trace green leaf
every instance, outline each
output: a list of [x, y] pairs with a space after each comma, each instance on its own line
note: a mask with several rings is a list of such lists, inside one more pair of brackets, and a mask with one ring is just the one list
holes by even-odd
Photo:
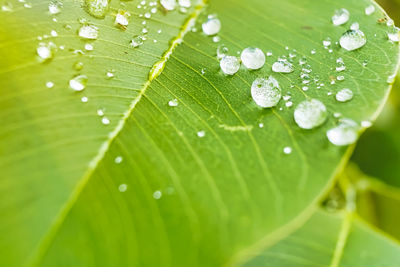
[[[204, 1], [184, 13], [163, 11], [158, 5], [158, 11], [146, 20], [148, 32], [146, 43], [135, 49], [129, 45], [132, 37], [142, 33], [145, 10], [137, 8], [139, 1], [111, 2], [110, 12], [102, 19], [89, 16], [82, 1], [65, 1], [61, 13], [52, 17], [48, 13], [48, 1], [34, 1], [29, 9], [22, 3], [12, 0], [13, 12], [0, 12], [0, 74], [1, 96], [0, 115], [2, 124], [0, 142], [1, 185], [0, 190], [0, 265], [11, 266], [37, 265], [55, 266], [217, 266], [236, 263], [282, 238], [307, 219], [319, 199], [331, 185], [335, 175], [349, 155], [350, 148], [332, 146], [325, 137], [325, 131], [338, 122], [331, 116], [323, 126], [313, 130], [301, 130], [293, 120], [293, 107], [286, 107], [283, 99], [275, 109], [259, 109], [251, 99], [250, 86], [255, 78], [272, 75], [271, 65], [278, 57], [295, 51], [295, 72], [288, 74], [272, 74], [279, 82], [284, 94], [291, 93], [294, 106], [308, 98], [316, 98], [324, 102], [330, 114], [337, 112], [356, 121], [373, 120], [383, 104], [389, 91], [387, 77], [395, 72], [397, 65], [398, 45], [387, 41], [387, 26], [375, 23], [385, 15], [377, 5], [375, 14], [366, 17], [363, 9], [372, 2], [366, 0], [314, 1], [285, 0], [281, 1], [241, 0], [212, 0], [207, 8]], [[221, 75], [215, 53], [217, 46], [223, 43], [228, 47], [231, 55], [249, 46], [256, 46], [273, 53], [262, 70], [250, 71], [243, 68], [231, 78]], [[368, 41], [360, 50], [349, 52], [333, 44], [331, 53], [322, 47], [322, 41], [329, 36], [335, 43], [353, 22], [358, 22]], [[77, 32], [81, 25], [78, 20], [84, 18], [99, 29], [99, 38], [90, 42], [95, 50], [80, 52], [88, 42], [78, 37]], [[199, 32], [207, 14], [217, 14], [222, 23], [219, 43]], [[298, 60], [304, 56], [312, 69], [311, 78], [318, 78], [325, 86], [319, 89], [312, 81], [309, 91], [302, 90]], [[52, 40], [58, 47], [53, 59], [39, 63], [35, 52], [38, 44]], [[346, 25], [335, 27], [330, 21], [334, 10], [345, 7], [351, 12], [351, 19]], [[349, 103], [337, 103], [327, 92], [334, 93], [345, 87], [351, 88], [356, 96]], [[69, 80], [80, 73], [88, 77], [87, 87], [81, 92], [73, 92], [68, 86]], [[346, 63], [345, 80], [330, 86], [331, 75], [337, 76], [334, 65], [340, 56]], [[115, 15], [119, 8], [133, 14], [126, 29], [114, 25]], [[105, 126], [96, 112], [102, 109], [111, 123]], [[290, 156], [282, 153], [285, 146], [293, 147]], [[168, 101], [178, 99], [178, 107], [169, 107]], [[57, 37], [43, 38], [53, 30], [59, 33]], [[82, 71], [72, 67], [78, 62], [84, 62]], [[107, 79], [106, 72], [114, 70], [115, 78]], [[197, 33], [190, 30], [191, 23], [196, 23]], [[53, 89], [44, 86], [50, 81], [54, 83]], [[204, 131], [205, 137], [198, 138], [198, 131]], [[87, 103], [81, 103], [82, 96], [89, 98]], [[116, 157], [122, 157], [122, 163], [115, 163]]]
[[400, 247], [397, 243], [381, 234], [358, 218], [349, 213], [330, 214], [323, 211], [317, 211], [304, 226], [286, 238], [242, 266], [249, 267], [280, 266], [280, 267], [293, 266], [303, 267], [320, 266], [342, 267], [347, 266], [351, 267], [364, 266], [396, 266], [400, 264]]

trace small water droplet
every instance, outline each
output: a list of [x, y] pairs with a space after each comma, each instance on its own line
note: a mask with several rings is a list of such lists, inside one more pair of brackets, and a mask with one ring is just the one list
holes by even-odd
[[220, 59], [221, 59], [226, 56], [228, 52], [228, 48], [226, 46], [222, 44], [223, 45], [219, 45], [217, 48], [217, 58]]
[[326, 39], [322, 41], [324, 42], [322, 42], [324, 47], [329, 47], [331, 44], [331, 39], [329, 38]]
[[370, 14], [374, 13], [375, 9], [374, 5], [370, 5], [366, 7], [365, 10], [365, 14], [368, 15], [372, 15]]
[[236, 73], [239, 69], [240, 67], [240, 63], [238, 58], [234, 56], [224, 56], [220, 62], [220, 67], [223, 72], [224, 73], [228, 75], [232, 75]]
[[333, 144], [337, 146], [342, 146], [349, 145], [353, 143], [357, 140], [359, 127], [356, 122], [350, 119], [344, 118], [339, 121], [339, 125], [335, 127], [329, 130], [328, 130], [326, 134], [329, 141]]
[[281, 90], [278, 81], [271, 76], [267, 79], [263, 78], [256, 78], [252, 84], [251, 90], [251, 94], [253, 99], [258, 106], [265, 108], [276, 106], [281, 98]]
[[220, 31], [221, 27], [221, 23], [219, 19], [215, 17], [210, 17], [212, 18], [208, 18], [202, 25], [202, 29], [204, 33], [204, 34], [208, 35], [208, 36], [217, 34]]
[[74, 67], [75, 70], [82, 70], [84, 65], [82, 62], [76, 62], [73, 67]]
[[88, 97], [85, 97], [85, 96], [81, 98], [81, 102], [85, 103], [88, 102]]
[[264, 126], [264, 124], [262, 123], [260, 123], [258, 124], [259, 128], [263, 128]]
[[49, 88], [53, 88], [54, 87], [54, 83], [50, 81], [46, 82], [46, 87]]
[[162, 196], [162, 192], [158, 190], [153, 193], [153, 198], [157, 200], [161, 198]]
[[252, 47], [248, 47], [243, 50], [241, 54], [241, 59], [243, 64], [246, 68], [254, 70], [259, 69], [265, 64], [265, 55], [261, 49]]
[[99, 18], [104, 18], [108, 10], [110, 0], [85, 0], [85, 9], [88, 13], [94, 17]]
[[349, 51], [352, 51], [360, 48], [366, 44], [367, 40], [364, 33], [360, 30], [348, 30], [341, 36], [340, 41], [340, 46], [345, 49]]
[[387, 33], [388, 37], [389, 40], [393, 42], [399, 42], [400, 38], [399, 34], [400, 30], [398, 27], [394, 27], [391, 31]]
[[120, 164], [121, 163], [123, 159], [122, 156], [117, 156], [114, 160], [114, 161], [116, 164]]
[[51, 1], [48, 6], [49, 13], [53, 15], [59, 14], [61, 12], [63, 4], [61, 3], [63, 2], [57, 1]]
[[288, 60], [284, 59], [278, 59], [278, 61], [274, 62], [272, 66], [272, 71], [280, 73], [290, 73], [294, 71], [294, 67]]
[[315, 98], [310, 100], [306, 100], [298, 104], [294, 112], [294, 119], [297, 124], [300, 128], [307, 129], [311, 129], [317, 127], [321, 125], [325, 122], [328, 113], [324, 104]]
[[216, 43], [220, 42], [221, 38], [218, 36], [214, 36], [212, 39], [214, 43]]
[[335, 10], [334, 14], [332, 17], [332, 23], [336, 26], [338, 26], [344, 24], [349, 20], [350, 14], [348, 10], [347, 9], [341, 8], [342, 9]]
[[109, 80], [110, 79], [114, 78], [115, 74], [114, 75], [114, 70], [110, 70], [106, 72], [106, 76]]
[[88, 25], [86, 24], [81, 26], [78, 33], [80, 37], [87, 39], [97, 39], [98, 37], [98, 29], [96, 26], [92, 25]]
[[129, 19], [131, 16], [132, 15], [128, 12], [120, 9], [116, 15], [115, 20], [115, 24], [123, 27], [124, 29], [129, 23]]
[[175, 9], [176, 7], [176, 0], [160, 0], [160, 5], [161, 3], [162, 7], [169, 11], [171, 11]]
[[291, 154], [292, 152], [292, 148], [288, 146], [286, 147], [284, 147], [283, 150], [284, 154]]
[[143, 41], [143, 37], [138, 35], [137, 35], [133, 37], [130, 44], [132, 47], [136, 48], [140, 46], [144, 43]]
[[202, 130], [197, 132], [197, 135], [199, 138], [203, 138], [205, 136], [205, 132], [206, 131]]
[[340, 102], [345, 102], [349, 101], [353, 98], [353, 94], [352, 90], [348, 89], [349, 88], [345, 88], [341, 90], [336, 94], [336, 100]]
[[170, 100], [168, 103], [168, 105], [171, 107], [175, 107], [179, 105], [177, 104], [179, 104], [177, 99], [172, 99], [174, 100]]
[[1, 7], [1, 10], [4, 12], [11, 12], [13, 11], [13, 7], [11, 3], [7, 2], [8, 3], [4, 3]]
[[191, 6], [191, 0], [179, 0], [178, 3], [181, 7], [188, 8], [192, 7]]
[[110, 121], [107, 117], [103, 117], [101, 121], [103, 123], [101, 124], [108, 125], [110, 124]]
[[102, 109], [98, 109], [97, 111], [97, 115], [101, 117], [102, 116], [104, 116], [104, 110]]
[[350, 29], [353, 30], [359, 30], [359, 23], [357, 22], [355, 22], [351, 24]]
[[87, 43], [86, 45], [85, 43], [85, 50], [88, 51], [92, 51], [94, 48], [92, 44]]
[[53, 58], [53, 52], [56, 48], [56, 46], [51, 42], [47, 43], [39, 43], [39, 44], [36, 50], [37, 54], [39, 57], [41, 61], [45, 61], [49, 60]]
[[69, 81], [69, 84], [70, 88], [76, 91], [81, 91], [85, 89], [88, 79], [89, 78], [85, 75], [77, 75]]
[[120, 184], [118, 188], [119, 191], [122, 192], [126, 192], [127, 188], [127, 185], [125, 184]]

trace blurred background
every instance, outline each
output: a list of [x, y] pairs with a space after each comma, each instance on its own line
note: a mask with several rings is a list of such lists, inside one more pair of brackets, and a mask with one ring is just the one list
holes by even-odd
[[[396, 239], [400, 242], [400, 134], [400, 80], [398, 75], [397, 79], [393, 87], [389, 100], [375, 124], [362, 135], [356, 147], [350, 162], [342, 175], [346, 175], [358, 189], [357, 208], [359, 215]], [[386, 11], [398, 27], [400, 26], [400, 0], [376, 0]], [[337, 194], [334, 189], [331, 195]]]

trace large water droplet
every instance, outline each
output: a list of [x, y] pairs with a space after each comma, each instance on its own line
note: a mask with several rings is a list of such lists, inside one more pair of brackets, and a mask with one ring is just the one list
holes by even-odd
[[348, 10], [343, 8], [336, 10], [333, 16], [332, 17], [332, 23], [336, 26], [338, 26], [344, 24], [349, 20], [350, 14]]
[[262, 50], [258, 48], [250, 47], [248, 47], [243, 50], [241, 54], [241, 58], [242, 62], [246, 68], [251, 69], [260, 69], [265, 63], [265, 56]]
[[272, 69], [274, 72], [283, 73], [290, 73], [294, 71], [294, 67], [288, 60], [284, 59], [277, 59], [279, 60], [272, 64]]
[[171, 11], [175, 9], [176, 7], [176, 0], [160, 0], [160, 3], [166, 10]]
[[338, 146], [342, 146], [349, 145], [353, 143], [357, 140], [359, 127], [356, 122], [352, 121], [354, 120], [344, 118], [340, 120], [339, 125], [329, 130], [328, 130], [326, 134], [329, 141], [333, 144]]
[[345, 102], [351, 100], [353, 98], [353, 94], [352, 90], [348, 89], [349, 88], [345, 88], [341, 90], [336, 94], [336, 100], [340, 102]]
[[85, 75], [79, 75], [77, 76], [76, 76], [69, 81], [69, 84], [70, 88], [76, 91], [81, 91], [85, 89], [88, 79], [89, 78]]
[[306, 100], [297, 105], [294, 112], [294, 119], [297, 124], [300, 128], [307, 129], [311, 129], [319, 126], [323, 124], [326, 119], [328, 114], [325, 105], [317, 99], [312, 99], [310, 100]]
[[93, 40], [98, 38], [98, 29], [96, 26], [90, 25], [82, 25], [80, 28], [78, 33], [80, 37], [87, 39], [93, 39]]
[[215, 17], [212, 16], [207, 19], [207, 21], [202, 24], [202, 29], [204, 33], [205, 34], [211, 36], [209, 35], [214, 35], [218, 33], [220, 31], [221, 27], [221, 23], [219, 19]]
[[360, 48], [366, 44], [367, 40], [364, 33], [360, 30], [347, 30], [341, 37], [339, 42], [341, 47], [349, 51], [352, 51]]
[[220, 67], [223, 72], [228, 75], [232, 75], [236, 73], [239, 69], [240, 67], [240, 63], [237, 57], [233, 56], [224, 56], [220, 62]]
[[276, 106], [281, 98], [281, 90], [278, 81], [271, 76], [267, 79], [263, 78], [259, 78], [255, 79], [253, 83], [252, 82], [251, 93], [252, 97], [256, 104], [264, 108]]
[[104, 18], [108, 10], [110, 0], [85, 0], [85, 8], [88, 13], [93, 16], [97, 18]]

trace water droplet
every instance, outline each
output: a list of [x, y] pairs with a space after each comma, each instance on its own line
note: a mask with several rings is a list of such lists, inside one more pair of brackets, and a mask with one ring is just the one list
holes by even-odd
[[205, 132], [206, 131], [202, 130], [197, 132], [197, 135], [199, 138], [203, 138], [205, 136]]
[[136, 48], [142, 45], [143, 43], [143, 37], [138, 35], [137, 35], [133, 37], [130, 44], [132, 47]]
[[54, 83], [50, 81], [46, 82], [46, 87], [49, 88], [53, 88], [54, 87]]
[[92, 51], [94, 48], [92, 44], [87, 43], [86, 45], [85, 43], [85, 50], [90, 51]]
[[239, 69], [240, 67], [240, 63], [238, 58], [234, 56], [224, 56], [220, 62], [220, 67], [223, 72], [228, 75], [232, 75], [236, 73]]
[[248, 47], [243, 50], [241, 54], [241, 58], [242, 62], [246, 68], [256, 70], [256, 69], [260, 69], [265, 63], [265, 56], [262, 50], [258, 48], [250, 47]]
[[96, 26], [90, 25], [82, 25], [78, 33], [80, 37], [87, 39], [97, 39], [98, 37], [98, 29]]
[[117, 156], [114, 160], [114, 161], [116, 164], [120, 164], [121, 163], [123, 159], [122, 156]]
[[81, 98], [81, 102], [85, 103], [88, 102], [88, 97], [85, 97], [85, 96]]
[[342, 9], [335, 10], [334, 14], [332, 17], [332, 23], [336, 26], [338, 26], [344, 24], [349, 20], [350, 14], [348, 10], [347, 9], [341, 8]]
[[153, 193], [153, 198], [157, 200], [161, 198], [162, 196], [162, 192], [158, 190]]
[[329, 130], [328, 130], [326, 134], [329, 141], [333, 144], [338, 146], [342, 146], [349, 145], [353, 143], [357, 140], [358, 136], [358, 130], [359, 128], [356, 122], [352, 121], [354, 120], [344, 118], [340, 120], [339, 125]]
[[313, 49], [309, 52], [313, 55], [316, 54], [316, 50], [314, 49]]
[[331, 41], [330, 38], [326, 38], [328, 39], [323, 40], [323, 42], [322, 42], [324, 47], [329, 47], [331, 45]]
[[221, 38], [218, 36], [214, 36], [212, 39], [214, 43], [216, 43], [220, 42]]
[[391, 74], [393, 75], [388, 76], [387, 81], [387, 83], [392, 84], [394, 81], [396, 77], [396, 74]]
[[175, 9], [176, 7], [176, 0], [160, 0], [160, 3], [166, 10], [171, 11]]
[[101, 124], [108, 125], [110, 124], [110, 121], [107, 117], [103, 117], [101, 121], [103, 123]]
[[292, 152], [292, 148], [288, 146], [286, 147], [284, 147], [283, 150], [284, 154], [291, 154]]
[[278, 59], [278, 61], [274, 62], [272, 66], [272, 71], [280, 73], [290, 73], [294, 71], [294, 67], [288, 60], [284, 59]]
[[100, 116], [104, 116], [104, 110], [102, 109], [98, 109], [97, 111], [97, 115]]
[[310, 100], [306, 100], [297, 105], [294, 112], [294, 119], [297, 124], [300, 128], [307, 129], [311, 129], [317, 127], [321, 125], [325, 122], [328, 113], [324, 104], [315, 98]]
[[386, 23], [387, 26], [390, 27], [394, 25], [394, 21], [392, 19], [388, 19]]
[[178, 3], [181, 7], [188, 8], [190, 8], [191, 4], [191, 0], [179, 0]]
[[131, 15], [130, 13], [124, 10], [118, 10], [118, 13], [116, 14], [115, 23], [117, 25], [124, 27], [128, 26], [129, 22], [129, 19]]
[[336, 100], [340, 102], [344, 102], [349, 101], [353, 98], [353, 94], [352, 90], [348, 89], [349, 88], [345, 88], [341, 90], [336, 94]]
[[55, 15], [60, 13], [62, 8], [62, 3], [58, 1], [53, 1], [49, 3], [48, 9], [50, 14]]
[[119, 191], [121, 192], [125, 192], [127, 189], [127, 185], [125, 184], [120, 184], [118, 188]]
[[114, 70], [110, 70], [106, 72], [106, 77], [109, 79], [114, 78], [115, 74], [114, 75]]
[[374, 13], [375, 9], [374, 5], [370, 5], [366, 7], [365, 10], [365, 14], [368, 15], [372, 15], [370, 14]]
[[251, 94], [253, 99], [258, 106], [265, 108], [276, 106], [281, 98], [281, 90], [278, 81], [271, 76], [267, 79], [263, 78], [256, 78], [252, 84], [251, 90]]
[[4, 3], [1, 7], [1, 10], [4, 12], [11, 12], [13, 11], [13, 7], [11, 3], [7, 2], [8, 3]]
[[85, 75], [77, 75], [69, 81], [69, 84], [70, 88], [76, 91], [81, 91], [85, 89], [88, 79], [89, 78]]
[[174, 100], [170, 100], [168, 103], [168, 104], [170, 107], [174, 107], [178, 106], [178, 100], [176, 99], [172, 99]]
[[85, 10], [91, 15], [97, 18], [104, 18], [106, 13], [107, 13], [109, 5], [109, 0], [85, 0]]
[[222, 44], [223, 45], [219, 45], [217, 48], [217, 58], [220, 59], [221, 59], [226, 56], [228, 52], [228, 48], [226, 46]]
[[345, 78], [342, 74], [341, 76], [337, 76], [336, 80], [337, 79], [339, 81], [343, 81]]
[[73, 67], [74, 67], [75, 70], [79, 70], [78, 71], [83, 69], [84, 64], [81, 62], [76, 62]]
[[399, 42], [400, 38], [399, 33], [400, 29], [398, 27], [394, 27], [391, 32], [388, 32], [388, 39], [393, 42]]
[[341, 36], [340, 41], [340, 46], [345, 49], [349, 51], [352, 51], [360, 48], [366, 44], [367, 40], [364, 33], [360, 30], [348, 30]]
[[57, 37], [58, 35], [58, 33], [54, 30], [53, 29], [50, 33], [51, 36], [53, 37]]
[[285, 103], [286, 108], [287, 107], [291, 107], [293, 104], [293, 102], [291, 101], [289, 101]]
[[372, 126], [372, 122], [370, 121], [362, 121], [361, 124], [362, 127], [367, 128], [371, 127]]
[[355, 22], [351, 24], [350, 29], [353, 30], [359, 30], [359, 23], [357, 22]]
[[209, 35], [214, 35], [218, 33], [220, 31], [221, 27], [221, 23], [219, 19], [215, 17], [210, 17], [212, 18], [208, 18], [207, 21], [202, 24], [202, 29], [204, 33], [205, 34], [211, 36]]
[[53, 43], [49, 42], [51, 43], [39, 43], [39, 44], [36, 50], [37, 54], [42, 61], [46, 61], [52, 58], [53, 56], [53, 51], [54, 51], [56, 47]]
[[263, 128], [264, 126], [264, 124], [262, 123], [260, 123], [258, 124], [259, 128]]

